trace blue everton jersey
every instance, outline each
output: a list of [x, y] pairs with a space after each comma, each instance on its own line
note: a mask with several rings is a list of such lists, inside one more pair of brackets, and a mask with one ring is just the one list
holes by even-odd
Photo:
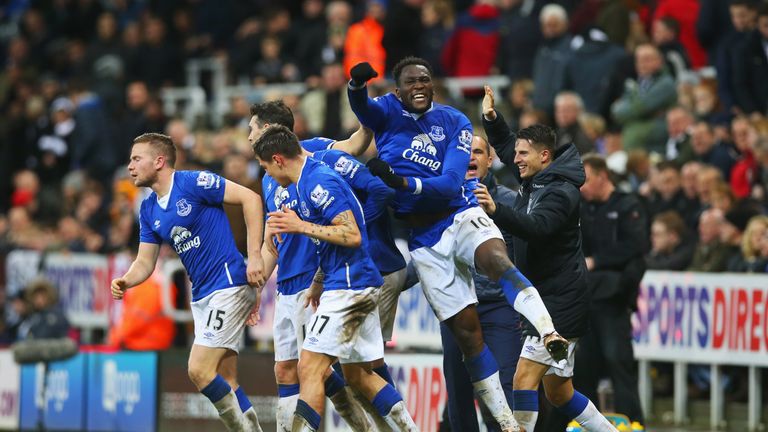
[[197, 301], [217, 290], [247, 284], [245, 261], [235, 244], [228, 220], [222, 206], [225, 189], [225, 179], [215, 174], [204, 171], [176, 171], [173, 176], [166, 208], [161, 207], [154, 192], [142, 202], [140, 213], [140, 242], [160, 244], [164, 241], [171, 245], [179, 256], [187, 271], [192, 282], [192, 301]]
[[467, 117], [459, 111], [451, 107], [436, 103], [426, 112], [421, 114], [410, 113], [395, 95], [391, 93], [374, 99], [367, 99], [367, 89], [349, 91], [352, 107], [362, 123], [374, 131], [379, 157], [389, 163], [398, 176], [409, 177], [409, 189], [397, 191], [394, 206], [396, 213], [432, 213], [449, 208], [459, 209], [477, 205], [476, 199], [464, 180], [469, 161], [473, 129]]
[[314, 153], [313, 158], [323, 162], [334, 170], [347, 182], [362, 205], [369, 245], [368, 251], [375, 264], [381, 273], [390, 273], [406, 267], [406, 263], [402, 255], [395, 245], [391, 232], [390, 218], [386, 208], [393, 197], [394, 191], [383, 183], [381, 179], [372, 175], [366, 166], [350, 155], [340, 150], [322, 150]]
[[[277, 265], [277, 272], [278, 292], [287, 295], [291, 295], [309, 287], [308, 285], [302, 287], [284, 283], [289, 280], [293, 280], [297, 276], [309, 272], [313, 277], [319, 265], [315, 246], [307, 236], [290, 234], [285, 233], [281, 235], [283, 241], [277, 243], [278, 254]], [[265, 174], [262, 180], [262, 186], [265, 208], [267, 213], [279, 210], [284, 205], [298, 213], [298, 196], [295, 185], [291, 184], [286, 188], [282, 187], [269, 175]]]
[[351, 211], [361, 232], [362, 242], [361, 247], [345, 247], [322, 241], [311, 239], [316, 244], [321, 268], [325, 274], [324, 290], [347, 289], [362, 289], [381, 286], [384, 282], [368, 253], [368, 241], [361, 206], [348, 185], [330, 168], [321, 162], [307, 157], [296, 185], [299, 197], [299, 214], [302, 219], [315, 224], [329, 226], [337, 215], [347, 210]]

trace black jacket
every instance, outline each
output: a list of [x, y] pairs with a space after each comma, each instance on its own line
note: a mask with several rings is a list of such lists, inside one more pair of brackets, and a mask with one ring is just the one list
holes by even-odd
[[[570, 144], [557, 150], [554, 161], [531, 179], [524, 180], [514, 207], [498, 206], [492, 217], [500, 229], [508, 231], [514, 236], [514, 263], [538, 290], [553, 320], [556, 330], [566, 338], [578, 337], [586, 333], [587, 325], [589, 296], [586, 284], [586, 270], [579, 224], [580, 195], [579, 188], [585, 181], [584, 169], [575, 146]], [[513, 164], [516, 135], [510, 131], [505, 121], [500, 115], [494, 122], [483, 121], [489, 141], [503, 162], [509, 165]], [[525, 321], [524, 335], [537, 335], [531, 324]]]
[[609, 303], [619, 306], [629, 306], [635, 310], [638, 287], [645, 271], [644, 254], [646, 250], [649, 236], [647, 218], [642, 204], [635, 195], [614, 191], [605, 202], [583, 202], [581, 209], [581, 224], [584, 256], [594, 258], [594, 269], [588, 273], [588, 284], [591, 290], [592, 300], [595, 305]]

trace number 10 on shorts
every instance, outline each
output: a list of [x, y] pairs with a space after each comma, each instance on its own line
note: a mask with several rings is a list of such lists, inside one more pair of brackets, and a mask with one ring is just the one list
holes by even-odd
[[[206, 328], [210, 328], [216, 331], [220, 330], [222, 328], [225, 311], [216, 309], [211, 309], [209, 312], [206, 325]], [[211, 326], [212, 320], [213, 322], [213, 326]]]

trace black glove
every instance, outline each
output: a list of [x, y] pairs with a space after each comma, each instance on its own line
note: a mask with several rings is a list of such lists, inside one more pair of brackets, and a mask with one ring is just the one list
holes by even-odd
[[395, 189], [401, 189], [405, 187], [404, 178], [395, 174], [390, 165], [386, 162], [379, 158], [374, 158], [369, 160], [366, 166], [373, 175], [381, 178], [384, 183]]
[[363, 62], [357, 64], [351, 68], [350, 73], [352, 84], [355, 87], [359, 87], [365, 84], [369, 80], [378, 76], [378, 74], [372, 67], [368, 62]]

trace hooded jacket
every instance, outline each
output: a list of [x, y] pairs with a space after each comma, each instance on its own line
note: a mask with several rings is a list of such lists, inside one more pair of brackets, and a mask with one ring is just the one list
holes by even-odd
[[[585, 173], [578, 151], [572, 143], [558, 149], [552, 162], [532, 178], [523, 180], [517, 199], [513, 207], [498, 204], [492, 218], [499, 228], [513, 234], [514, 263], [538, 290], [553, 320], [556, 329], [563, 337], [570, 338], [580, 337], [587, 331], [589, 294], [586, 283], [586, 270], [580, 226], [580, 186], [585, 182]], [[489, 140], [504, 164], [513, 166], [516, 135], [509, 130], [500, 114], [494, 122], [483, 121]], [[524, 335], [538, 335], [531, 324], [525, 320]]]

